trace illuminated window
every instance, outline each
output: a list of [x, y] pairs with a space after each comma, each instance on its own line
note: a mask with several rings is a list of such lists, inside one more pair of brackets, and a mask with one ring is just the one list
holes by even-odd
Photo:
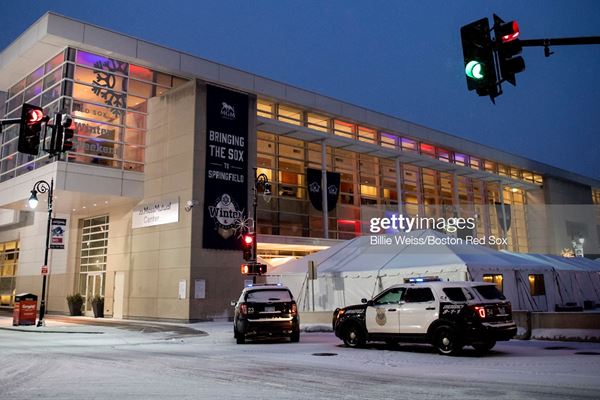
[[361, 195], [367, 196], [376, 197], [377, 197], [377, 187], [373, 186], [365, 185], [360, 184]]
[[278, 119], [284, 122], [295, 125], [302, 125], [302, 110], [288, 106], [284, 105], [280, 105], [278, 110], [279, 114]]
[[376, 131], [373, 129], [368, 128], [360, 126], [358, 126], [358, 139], [361, 141], [372, 143], [376, 143]]
[[350, 123], [337, 120], [334, 120], [334, 132], [336, 135], [345, 137], [350, 138], [354, 138], [354, 129], [355, 125]]
[[520, 179], [520, 176], [519, 169], [511, 167], [510, 170], [510, 177], [516, 179]]
[[437, 151], [437, 156], [438, 160], [445, 162], [450, 162], [450, 152], [446, 150], [438, 148]]
[[130, 76], [133, 77], [140, 79], [145, 80], [149, 82], [153, 82], [153, 71], [148, 68], [143, 67], [131, 64], [130, 67], [129, 72], [130, 70]]
[[263, 99], [258, 99], [257, 104], [257, 115], [261, 117], [270, 118], [274, 118], [274, 103]]
[[456, 164], [466, 166], [468, 165], [468, 156], [464, 154], [459, 153], [455, 153], [454, 156], [455, 165]]
[[13, 304], [16, 286], [16, 281], [19, 253], [19, 242], [17, 241], [0, 243], [0, 307], [11, 307]]
[[483, 275], [483, 282], [495, 283], [497, 289], [501, 292], [503, 292], [503, 275], [501, 274], [487, 274]]
[[498, 169], [498, 174], [502, 176], [509, 176], [508, 167], [502, 164], [499, 164], [497, 165]]
[[530, 294], [533, 296], [538, 296], [545, 295], [545, 289], [544, 278], [543, 274], [530, 274], [529, 276]]
[[532, 172], [523, 170], [522, 172], [522, 176], [523, 180], [531, 182], [534, 182], [534, 176]]
[[470, 159], [470, 164], [471, 168], [476, 169], [480, 169], [481, 167], [481, 160], [477, 158], [471, 156]]
[[421, 143], [419, 147], [420, 147], [420, 150], [421, 154], [430, 157], [435, 157], [435, 147], [432, 145], [424, 143]]
[[396, 141], [398, 138], [397, 136], [390, 134], [381, 132], [380, 137], [380, 146], [395, 149], [396, 147]]
[[329, 118], [324, 116], [312, 113], [307, 113], [307, 127], [311, 129], [324, 132], [328, 132], [329, 128]]
[[496, 163], [486, 160], [484, 162], [484, 169], [489, 172], [494, 173], [496, 173]]
[[64, 60], [64, 52], [61, 52], [56, 56], [48, 62], [45, 65], [45, 72], [47, 73], [53, 70], [60, 65], [61, 65]]
[[543, 177], [541, 175], [535, 174], [534, 175], [534, 181], [535, 183], [540, 185], [543, 184]]
[[417, 151], [417, 145], [416, 141], [403, 137], [400, 139], [401, 149], [404, 151]]

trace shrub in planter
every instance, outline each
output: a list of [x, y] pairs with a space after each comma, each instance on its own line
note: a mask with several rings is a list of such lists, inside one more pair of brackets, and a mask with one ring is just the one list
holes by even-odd
[[74, 293], [76, 294], [69, 295], [67, 296], [67, 300], [70, 313], [71, 316], [82, 316], [83, 298], [79, 293]]
[[95, 318], [103, 318], [104, 316], [104, 298], [98, 295], [97, 295], [92, 298], [91, 302], [94, 315]]

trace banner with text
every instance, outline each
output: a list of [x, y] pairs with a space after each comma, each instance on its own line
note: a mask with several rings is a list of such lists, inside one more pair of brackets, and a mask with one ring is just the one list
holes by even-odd
[[207, 90], [206, 162], [205, 169], [203, 247], [213, 249], [241, 249], [241, 241], [238, 236], [238, 229], [247, 216], [248, 144], [248, 96], [234, 91], [208, 85]]
[[50, 235], [51, 234], [50, 240], [50, 244], [49, 249], [65, 249], [65, 238], [66, 226], [67, 220], [62, 218], [52, 218], [51, 223]]

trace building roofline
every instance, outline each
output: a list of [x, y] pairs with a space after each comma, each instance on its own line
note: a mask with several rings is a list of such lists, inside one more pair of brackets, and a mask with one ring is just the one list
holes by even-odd
[[[552, 176], [599, 188], [600, 180], [514, 154], [449, 133], [437, 130], [384, 113], [301, 88], [203, 58], [183, 51], [177, 50], [56, 13], [49, 10], [39, 18], [0, 53], [0, 69], [9, 69], [4, 78], [0, 78], [0, 90], [8, 90], [8, 85], [25, 76], [21, 71], [33, 70], [66, 46], [72, 46], [91, 50], [103, 50], [116, 57], [126, 60], [141, 60], [143, 64], [179, 75], [202, 79], [309, 109], [394, 132], [483, 158], [530, 170], [539, 174]], [[21, 76], [15, 77], [18, 72]]]

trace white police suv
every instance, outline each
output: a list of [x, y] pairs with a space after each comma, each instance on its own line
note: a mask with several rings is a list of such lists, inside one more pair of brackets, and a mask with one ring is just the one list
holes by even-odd
[[349, 347], [361, 347], [368, 341], [384, 341], [391, 344], [401, 342], [418, 342], [431, 343], [442, 355], [457, 355], [465, 345], [470, 345], [483, 354], [492, 349], [498, 341], [509, 341], [518, 331], [512, 316], [511, 305], [493, 283], [475, 282], [443, 282], [438, 280], [416, 279], [419, 283], [409, 283], [394, 285], [386, 289], [370, 300], [362, 299], [362, 304], [336, 309], [333, 315], [333, 328], [336, 335]]

